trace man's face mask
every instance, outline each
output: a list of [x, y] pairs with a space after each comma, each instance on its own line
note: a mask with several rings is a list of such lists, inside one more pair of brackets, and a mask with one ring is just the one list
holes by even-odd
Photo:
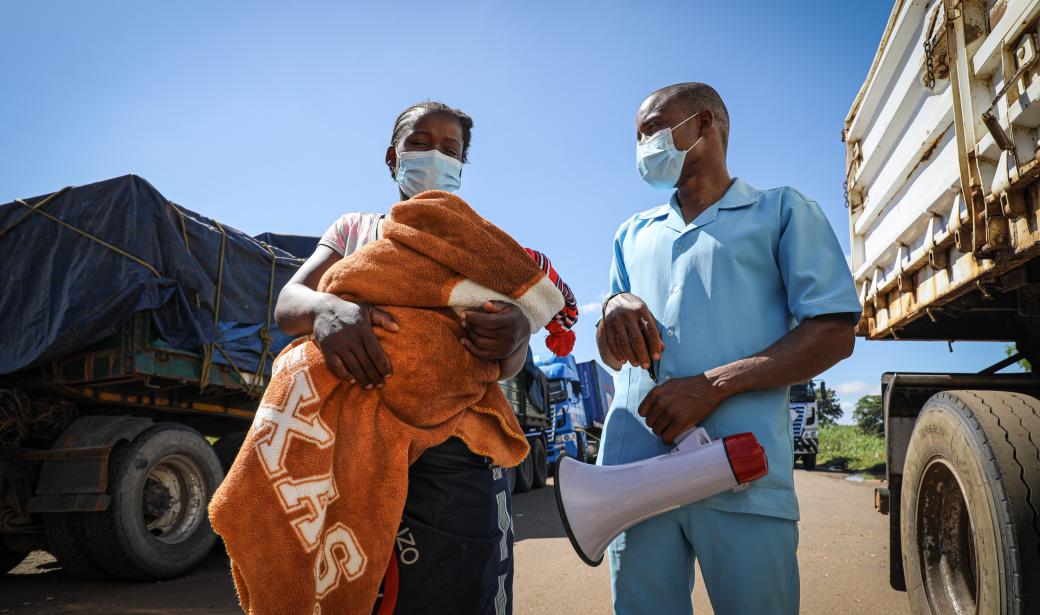
[[451, 192], [458, 190], [461, 184], [462, 162], [435, 150], [427, 151], [411, 151], [399, 152], [397, 156], [398, 164], [395, 178], [405, 196], [410, 198], [422, 192], [430, 190], [441, 190]]
[[636, 158], [637, 168], [643, 180], [653, 187], [659, 189], [672, 189], [678, 183], [686, 154], [703, 139], [703, 134], [688, 150], [680, 151], [675, 148], [673, 140], [673, 131], [680, 126], [699, 114], [699, 112], [690, 116], [672, 128], [663, 128], [651, 136], [638, 140], [636, 150]]

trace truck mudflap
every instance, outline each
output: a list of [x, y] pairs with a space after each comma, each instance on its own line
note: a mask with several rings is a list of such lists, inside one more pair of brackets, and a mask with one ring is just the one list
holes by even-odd
[[106, 494], [108, 487], [108, 461], [113, 447], [120, 441], [130, 441], [154, 424], [151, 419], [137, 417], [85, 416], [78, 419], [67, 428], [49, 450], [25, 452], [19, 458], [28, 462], [43, 462], [34, 497], [28, 502], [29, 513], [92, 512], [106, 510], [111, 497]]

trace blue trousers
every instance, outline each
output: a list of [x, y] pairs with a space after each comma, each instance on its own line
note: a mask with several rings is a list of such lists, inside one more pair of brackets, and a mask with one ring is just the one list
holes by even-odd
[[[471, 453], [461, 440], [453, 437], [441, 445], [428, 449], [409, 469], [408, 494], [391, 564], [398, 576], [397, 594], [382, 589], [382, 600], [394, 600], [393, 615], [463, 614], [470, 615], [504, 615], [512, 612], [513, 556], [513, 536], [511, 520], [511, 496], [506, 471], [489, 467], [489, 460]], [[381, 601], [372, 612], [381, 612]]]
[[751, 514], [724, 512], [708, 508], [687, 506], [641, 522], [619, 536], [609, 547], [614, 613], [618, 615], [681, 615], [693, 613], [691, 595], [694, 585], [694, 561], [699, 562], [708, 595], [716, 615], [798, 615], [800, 594], [797, 556], [798, 529], [796, 521]]

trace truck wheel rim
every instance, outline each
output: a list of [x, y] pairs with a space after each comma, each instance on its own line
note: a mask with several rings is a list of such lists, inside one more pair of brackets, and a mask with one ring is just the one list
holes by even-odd
[[929, 605], [934, 613], [971, 614], [976, 613], [977, 593], [977, 569], [973, 525], [959, 477], [953, 467], [943, 459], [935, 459], [925, 468], [919, 489], [916, 515], [917, 525], [917, 546], [922, 578]]
[[146, 478], [142, 496], [142, 513], [147, 530], [158, 541], [169, 544], [176, 544], [182, 542], [193, 533], [202, 521], [206, 510], [205, 485], [201, 471], [197, 465], [185, 456], [173, 455], [165, 458], [151, 468]]

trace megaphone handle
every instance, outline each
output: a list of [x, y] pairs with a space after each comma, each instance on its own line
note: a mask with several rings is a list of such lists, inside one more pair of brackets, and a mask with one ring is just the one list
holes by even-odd
[[710, 444], [711, 440], [709, 435], [705, 429], [701, 427], [694, 427], [681, 434], [675, 440], [675, 449], [686, 448], [691, 448], [684, 446], [691, 437], [693, 438], [691, 444], [695, 443], [699, 446], [704, 446]]

